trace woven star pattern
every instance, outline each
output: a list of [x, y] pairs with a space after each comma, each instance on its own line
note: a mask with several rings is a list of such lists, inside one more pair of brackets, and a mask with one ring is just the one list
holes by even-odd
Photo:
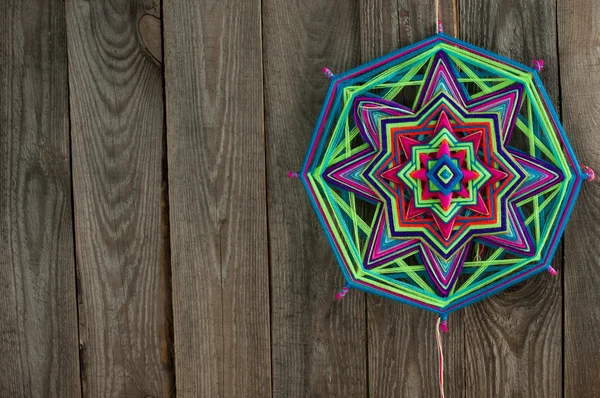
[[584, 177], [548, 97], [535, 70], [455, 39], [440, 34], [368, 63], [333, 78], [300, 175], [346, 279], [350, 286], [433, 311], [443, 315], [484, 298], [548, 268]]

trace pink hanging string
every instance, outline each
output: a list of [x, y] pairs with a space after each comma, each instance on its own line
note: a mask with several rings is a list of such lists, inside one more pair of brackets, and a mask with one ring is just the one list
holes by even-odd
[[295, 178], [299, 178], [299, 176], [298, 172], [289, 171], [287, 175], [288, 177], [288, 178], [292, 179]]
[[441, 18], [440, 11], [439, 0], [436, 0], [436, 33], [443, 33], [443, 26]]
[[441, 317], [438, 317], [436, 328], [436, 335], [438, 352], [439, 368], [439, 382], [440, 394], [441, 398], [445, 398], [443, 378], [443, 349], [441, 333], [442, 327], [442, 321]]
[[[441, 333], [442, 331], [448, 333], [447, 321], [438, 316], [436, 327], [436, 336], [438, 352], [439, 368], [439, 382], [440, 394], [441, 398], [445, 398], [443, 378], [443, 349]], [[436, 33], [438, 34], [443, 33], [443, 26], [440, 14], [440, 9], [439, 0], [436, 0]]]

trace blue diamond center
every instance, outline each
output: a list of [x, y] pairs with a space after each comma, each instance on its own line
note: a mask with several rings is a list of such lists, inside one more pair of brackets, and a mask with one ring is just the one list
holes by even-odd
[[454, 175], [448, 166], [444, 165], [438, 172], [437, 175], [440, 181], [444, 182], [442, 183], [447, 183], [451, 180]]
[[432, 190], [441, 192], [445, 195], [460, 190], [460, 182], [463, 178], [463, 174], [458, 164], [458, 161], [447, 155], [443, 155], [438, 159], [429, 161], [427, 165], [428, 170], [427, 174]]

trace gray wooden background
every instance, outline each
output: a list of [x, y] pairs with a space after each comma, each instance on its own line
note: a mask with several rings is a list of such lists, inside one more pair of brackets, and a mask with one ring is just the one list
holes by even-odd
[[[324, 66], [339, 72], [434, 33], [434, 0], [3, 0], [0, 4], [0, 392], [2, 397], [346, 397], [431, 397], [438, 396], [435, 315], [353, 291], [339, 304], [333, 297], [344, 282], [299, 181], [286, 179], [286, 171], [299, 169], [328, 84], [319, 71]], [[447, 397], [600, 397], [600, 188], [596, 181], [585, 185], [553, 266], [559, 270], [557, 279], [545, 274], [453, 315], [445, 339]], [[446, 33], [527, 64], [542, 57], [546, 63], [542, 76], [580, 161], [600, 171], [600, 2], [592, 0], [440, 0]]]

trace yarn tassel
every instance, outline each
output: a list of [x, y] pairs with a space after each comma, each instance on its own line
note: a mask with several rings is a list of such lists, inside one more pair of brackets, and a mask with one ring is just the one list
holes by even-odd
[[440, 323], [440, 330], [445, 333], [449, 333], [448, 332], [447, 320], [443, 319], [442, 319]]
[[543, 59], [535, 60], [535, 59], [531, 62], [533, 62], [533, 66], [537, 71], [541, 71], [544, 67], [544, 61]]
[[439, 317], [437, 321], [436, 328], [436, 335], [438, 352], [439, 370], [439, 382], [440, 394], [441, 398], [445, 398], [444, 388], [443, 375], [443, 349], [441, 333], [442, 329], [442, 322], [444, 325], [446, 321]]
[[587, 166], [581, 166], [582, 169], [586, 176], [586, 181], [591, 181], [595, 180], [596, 176], [594, 170]]
[[350, 287], [347, 283], [336, 295], [336, 299], [339, 301], [343, 299], [345, 295], [349, 292], [350, 288]]
[[335, 76], [328, 68], [324, 67], [322, 68], [322, 72], [327, 78], [331, 79], [330, 80], [334, 78]]
[[548, 269], [548, 271], [553, 277], [557, 275], [557, 272], [551, 265]]

